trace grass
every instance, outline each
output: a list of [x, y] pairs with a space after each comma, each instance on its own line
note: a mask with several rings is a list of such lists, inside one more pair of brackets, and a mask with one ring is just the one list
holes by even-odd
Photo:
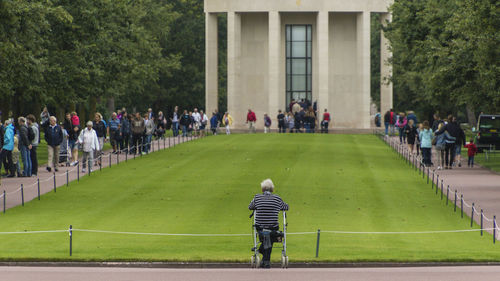
[[[0, 230], [5, 231], [67, 229], [70, 223], [74, 228], [125, 231], [175, 233], [251, 233], [251, 222], [247, 207], [254, 194], [260, 191], [259, 182], [269, 177], [275, 182], [277, 192], [290, 206], [289, 217], [289, 232], [326, 230], [367, 231], [417, 231], [469, 229], [468, 221], [439, 199], [425, 182], [376, 137], [368, 135], [271, 135], [239, 135], [211, 137], [184, 144], [106, 169], [58, 191], [44, 195], [41, 201], [32, 201], [25, 206], [13, 208], [0, 217]], [[68, 233], [56, 233], [5, 235], [0, 240], [0, 260], [95, 260], [188, 261], [235, 261], [248, 262], [252, 245], [251, 237], [186, 237], [152, 236], [75, 232], [73, 239], [73, 258], [68, 256]], [[377, 235], [322, 234], [319, 258], [315, 258], [316, 235], [289, 235], [289, 261], [500, 261], [500, 252], [488, 233], [481, 237], [478, 232], [445, 234]], [[277, 261], [280, 255], [277, 249], [272, 258]]]
[[[476, 155], [474, 160], [475, 164], [479, 164], [484, 167], [493, 171], [500, 172], [500, 152], [497, 152], [493, 154], [489, 154], [489, 159], [487, 160], [485, 156], [485, 152], [481, 153], [479, 153]], [[467, 149], [463, 148], [462, 149], [462, 165], [467, 165], [468, 156], [467, 155]]]

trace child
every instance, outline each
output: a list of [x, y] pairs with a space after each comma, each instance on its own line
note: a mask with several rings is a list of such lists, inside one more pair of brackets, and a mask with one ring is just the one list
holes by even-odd
[[471, 167], [471, 169], [474, 165], [474, 157], [477, 152], [477, 148], [475, 144], [473, 143], [473, 139], [470, 139], [470, 140], [469, 144], [465, 144], [464, 147], [468, 149], [468, 167]]

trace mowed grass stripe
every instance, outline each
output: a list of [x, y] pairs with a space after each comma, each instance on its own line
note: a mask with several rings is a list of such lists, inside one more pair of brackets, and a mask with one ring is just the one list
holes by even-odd
[[[184, 144], [106, 169], [58, 191], [44, 195], [41, 201], [32, 201], [24, 207], [17, 207], [0, 217], [0, 231], [66, 229], [71, 223], [74, 228], [123, 231], [174, 233], [251, 233], [251, 221], [247, 207], [254, 194], [259, 193], [261, 180], [270, 177], [275, 183], [277, 192], [290, 205], [289, 220], [289, 232], [325, 230], [364, 231], [414, 231], [468, 229], [468, 223], [436, 196], [419, 176], [394, 153], [376, 137], [367, 135], [271, 135], [237, 135], [212, 137]], [[249, 261], [252, 237], [166, 237], [74, 232], [74, 257], [68, 258], [68, 237], [66, 233], [5, 236], [0, 240], [0, 260], [129, 260], [164, 261]], [[489, 233], [482, 237], [475, 233], [390, 235], [321, 234], [320, 257], [315, 259], [316, 235], [289, 236], [289, 255], [291, 261], [483, 261], [499, 260], [500, 254]], [[273, 259], [279, 259], [279, 250], [275, 250]]]

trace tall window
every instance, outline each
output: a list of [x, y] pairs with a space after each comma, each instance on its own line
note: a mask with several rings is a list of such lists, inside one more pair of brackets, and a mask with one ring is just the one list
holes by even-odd
[[312, 102], [312, 25], [286, 25], [286, 94], [287, 106], [291, 101], [293, 99], [297, 100], [306, 99]]

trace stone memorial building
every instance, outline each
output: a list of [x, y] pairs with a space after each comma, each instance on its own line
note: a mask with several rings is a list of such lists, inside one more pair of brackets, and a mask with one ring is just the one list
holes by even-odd
[[[206, 110], [209, 114], [217, 108], [218, 96], [218, 14], [227, 12], [227, 101], [228, 111], [234, 119], [234, 128], [244, 128], [248, 108], [254, 110], [258, 117], [257, 128], [263, 128], [263, 113], [268, 113], [273, 119], [273, 128], [276, 123], [275, 117], [279, 109], [286, 110], [291, 100], [306, 99], [317, 104], [317, 108], [321, 113], [326, 107], [333, 117], [332, 128], [346, 128], [367, 129], [371, 127], [370, 114], [370, 19], [372, 13], [380, 13], [383, 23], [391, 19], [388, 9], [393, 0], [205, 0], [206, 34]], [[388, 42], [382, 34], [381, 39], [381, 77], [389, 77], [392, 71], [386, 60], [392, 55], [388, 48]], [[381, 84], [381, 114], [392, 107], [392, 85], [385, 82]]]

